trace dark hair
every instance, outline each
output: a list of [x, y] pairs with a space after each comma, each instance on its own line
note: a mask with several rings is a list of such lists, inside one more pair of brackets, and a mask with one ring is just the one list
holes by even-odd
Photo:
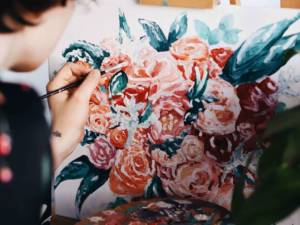
[[10, 19], [21, 27], [26, 26], [33, 26], [36, 25], [27, 20], [23, 17], [24, 12], [35, 13], [41, 13], [54, 6], [59, 4], [64, 5], [66, 4], [67, 0], [0, 0], [0, 33], [8, 33], [13, 32], [19, 30], [8, 26], [10, 25], [5, 22], [5, 18], [9, 18]]

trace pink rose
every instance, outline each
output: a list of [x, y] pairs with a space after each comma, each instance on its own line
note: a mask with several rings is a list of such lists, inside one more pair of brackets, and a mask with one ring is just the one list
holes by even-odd
[[176, 166], [185, 162], [186, 162], [186, 160], [183, 154], [176, 154], [171, 157], [168, 154], [158, 148], [151, 151], [151, 156], [152, 160], [153, 160], [161, 166], [167, 168], [176, 168]]
[[186, 82], [177, 82], [168, 87], [157, 94], [151, 97], [153, 113], [154, 113], [158, 120], [158, 121], [152, 124], [150, 128], [150, 138], [153, 143], [163, 143], [166, 139], [175, 137], [180, 135], [187, 127], [184, 123], [184, 118], [186, 111], [190, 108], [189, 103], [187, 96], [187, 92], [190, 87], [190, 84]]
[[197, 136], [191, 135], [187, 135], [184, 139], [181, 145], [180, 154], [181, 154], [190, 162], [198, 162], [202, 161], [205, 156], [204, 155], [204, 144]]
[[120, 55], [115, 55], [105, 58], [102, 63], [101, 68], [102, 71], [107, 71], [119, 65], [124, 63], [124, 66], [120, 68], [115, 69], [106, 74], [107, 77], [111, 78], [113, 75], [122, 70], [123, 71], [128, 75], [132, 74], [132, 64], [131, 60], [129, 56], [124, 54], [118, 54]]
[[108, 100], [108, 94], [103, 92], [98, 89], [96, 90], [95, 90], [90, 100], [89, 105], [89, 115], [87, 123], [87, 125], [92, 131], [97, 132], [102, 134], [106, 134], [111, 124], [110, 121], [108, 114], [110, 112], [110, 108]]
[[232, 173], [226, 176], [226, 177], [218, 189], [218, 192], [215, 198], [212, 202], [229, 210], [231, 209], [232, 197], [234, 186], [234, 181]]
[[192, 162], [183, 164], [177, 167], [176, 171], [173, 173], [172, 177], [167, 177], [161, 176], [163, 185], [165, 189], [169, 195], [174, 195], [182, 197], [191, 197], [202, 200], [209, 201], [215, 199], [216, 195], [218, 194], [219, 180], [221, 172], [219, 168], [214, 161], [208, 159], [204, 159], [200, 162]]
[[173, 43], [170, 49], [170, 51], [174, 58], [178, 60], [190, 61], [194, 60], [201, 61], [208, 59], [209, 53], [208, 47], [206, 43], [202, 41], [199, 37], [195, 36], [191, 36], [193, 37], [188, 37], [182, 38]]
[[223, 80], [219, 79], [210, 79], [206, 88], [205, 95], [216, 98], [217, 100], [216, 102], [205, 104], [205, 111], [199, 113], [198, 119], [196, 123], [199, 128], [204, 132], [210, 134], [224, 135], [231, 133], [235, 131], [235, 127], [236, 121], [240, 113], [241, 109], [239, 103], [239, 99], [236, 94], [234, 87], [227, 82]]
[[149, 55], [141, 55], [138, 62], [134, 62], [133, 74], [129, 76], [129, 83], [136, 84], [141, 84], [149, 86], [151, 90], [156, 90], [151, 92], [156, 92], [163, 88], [166, 85], [181, 79], [181, 75], [179, 69], [178, 71], [177, 65], [174, 59], [170, 56], [169, 52], [157, 52], [153, 53], [149, 53]]
[[97, 168], [106, 170], [111, 168], [114, 162], [116, 154], [116, 151], [114, 147], [105, 139], [101, 137], [100, 137], [96, 139], [94, 143], [88, 146], [90, 159], [91, 161]]

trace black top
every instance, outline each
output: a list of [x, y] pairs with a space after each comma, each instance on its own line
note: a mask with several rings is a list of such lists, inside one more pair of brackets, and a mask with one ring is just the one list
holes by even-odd
[[[51, 203], [51, 180], [52, 174], [49, 139], [49, 129], [44, 114], [44, 108], [36, 93], [30, 88], [24, 85], [19, 85], [0, 83], [0, 135], [7, 137], [11, 140], [11, 151], [5, 154], [5, 149], [0, 154], [0, 174], [3, 168], [10, 170], [13, 178], [9, 181], [0, 178], [0, 224], [11, 225], [36, 225], [40, 223], [40, 215], [42, 203]], [[7, 144], [0, 144], [0, 148], [6, 148]], [[50, 206], [46, 212], [49, 213]], [[43, 221], [46, 216], [44, 215]]]

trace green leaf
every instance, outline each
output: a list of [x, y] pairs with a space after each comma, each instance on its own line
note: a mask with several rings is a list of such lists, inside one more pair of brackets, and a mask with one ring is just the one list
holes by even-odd
[[232, 29], [234, 24], [234, 16], [231, 14], [224, 16], [221, 20], [219, 24], [219, 29], [224, 31]]
[[109, 86], [110, 88], [110, 92], [113, 96], [114, 95], [121, 92], [127, 87], [128, 81], [128, 77], [126, 73], [122, 71], [121, 71], [117, 73], [111, 78]]
[[133, 40], [133, 37], [131, 33], [130, 28], [127, 22], [127, 20], [124, 13], [120, 8], [119, 11], [119, 28], [120, 26], [119, 31], [119, 41], [122, 45], [124, 38], [124, 33], [125, 35], [129, 40]]
[[77, 191], [75, 202], [75, 203], [79, 213], [80, 212], [83, 204], [84, 202], [87, 198], [89, 196], [99, 188], [108, 180], [109, 176], [110, 170], [102, 170], [97, 168], [93, 166], [89, 170], [85, 177], [83, 178]]
[[158, 51], [167, 51], [169, 50], [169, 46], [168, 41], [165, 36], [159, 25], [156, 22], [147, 20], [145, 19], [139, 19], [139, 22], [142, 26], [146, 34], [147, 35], [151, 46]]
[[283, 161], [284, 166], [289, 168], [293, 168], [298, 169], [296, 168], [300, 166], [300, 150], [299, 152], [300, 146], [300, 129], [299, 127], [295, 127], [290, 133], [288, 137], [287, 144], [287, 145], [284, 152]]
[[300, 15], [297, 16], [291, 19], [286, 19], [274, 24], [271, 24], [260, 29], [247, 39], [234, 53], [228, 61], [223, 70], [223, 73], [219, 76], [233, 85], [238, 85], [243, 83], [254, 82], [263, 77], [271, 75], [278, 71], [283, 66], [298, 52], [296, 51], [298, 40], [300, 33], [287, 36], [283, 36], [287, 29], [300, 18]]
[[269, 124], [266, 131], [264, 135], [264, 137], [269, 137], [275, 134], [281, 133], [291, 128], [293, 128], [299, 126], [300, 126], [300, 106], [297, 106], [297, 107], [290, 109], [276, 115]]
[[187, 15], [186, 13], [182, 13], [182, 14], [178, 16], [172, 24], [170, 28], [169, 34], [168, 37], [168, 42], [169, 46], [174, 42], [181, 38], [186, 32], [188, 27], [188, 22]]
[[232, 29], [224, 31], [223, 38], [223, 40], [225, 43], [234, 45], [234, 44], [238, 43], [239, 39], [239, 33], [242, 31], [238, 29]]
[[55, 179], [54, 187], [55, 189], [63, 182], [67, 180], [79, 179], [85, 177], [88, 172], [91, 164], [87, 156], [82, 156], [74, 160], [65, 167]]
[[105, 58], [110, 56], [110, 53], [107, 52], [103, 50], [98, 46], [94, 44], [84, 41], [79, 41], [72, 43], [69, 47], [65, 49], [62, 55], [68, 62], [72, 62], [83, 61], [89, 64], [95, 69], [100, 69], [102, 62]]
[[206, 68], [205, 73], [202, 79], [201, 80], [201, 75], [198, 67], [195, 68], [196, 75], [195, 82], [192, 88], [188, 93], [188, 97], [190, 100], [198, 98], [199, 99], [202, 97], [207, 87], [208, 81], [209, 80], [208, 71]]
[[95, 139], [99, 137], [100, 135], [100, 134], [86, 129], [85, 132], [84, 138], [83, 139], [81, 143], [81, 146], [83, 146], [94, 143]]
[[279, 102], [276, 107], [276, 114], [278, 114], [284, 112], [286, 109], [286, 104], [283, 102]]
[[146, 122], [150, 117], [152, 113], [152, 107], [150, 103], [148, 103], [145, 110], [141, 116], [139, 116], [139, 122], [140, 124]]
[[213, 30], [212, 30], [209, 36], [209, 37], [208, 41], [210, 45], [215, 45], [219, 43], [222, 39], [223, 33], [223, 31], [217, 28]]
[[205, 23], [199, 20], [195, 20], [194, 23], [195, 29], [198, 35], [199, 36], [203, 39], [208, 40], [211, 35], [211, 32], [209, 26]]
[[152, 151], [158, 148], [159, 149], [167, 154], [169, 158], [172, 158], [175, 154], [176, 156], [177, 150], [179, 150], [184, 139], [187, 134], [186, 132], [181, 132], [183, 133], [179, 136], [172, 138], [167, 139], [163, 144], [150, 144], [150, 150]]
[[117, 197], [114, 202], [109, 203], [107, 207], [108, 210], [117, 208], [118, 207], [124, 204], [127, 204], [128, 203], [125, 199], [121, 197]]
[[278, 168], [278, 169], [272, 171], [267, 174], [261, 180], [254, 193], [250, 198], [245, 201], [241, 207], [233, 212], [233, 216], [237, 225], [248, 225], [269, 224], [273, 224], [286, 217], [300, 206], [300, 173], [289, 169]]
[[167, 195], [163, 188], [161, 178], [157, 176], [154, 176], [145, 193], [145, 199], [151, 199], [159, 197], [167, 197]]

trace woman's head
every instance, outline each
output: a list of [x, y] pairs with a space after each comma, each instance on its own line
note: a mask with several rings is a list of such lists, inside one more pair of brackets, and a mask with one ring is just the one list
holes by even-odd
[[40, 65], [49, 55], [63, 32], [72, 13], [74, 2], [71, 0], [0, 0], [0, 45], [2, 50], [0, 50], [0, 66], [6, 69], [10, 69], [18, 71], [29, 71], [34, 69]]

